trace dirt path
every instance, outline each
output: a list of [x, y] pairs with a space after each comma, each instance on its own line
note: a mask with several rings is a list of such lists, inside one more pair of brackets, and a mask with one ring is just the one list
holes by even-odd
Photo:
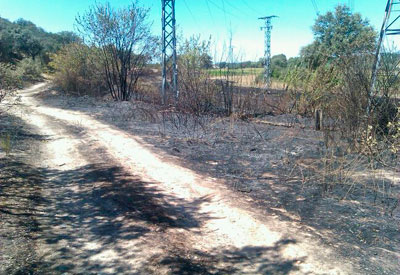
[[39, 105], [34, 96], [47, 86], [42, 83], [20, 92], [20, 110], [14, 113], [27, 123], [38, 129], [38, 134], [48, 137], [36, 157], [34, 165], [41, 169], [46, 179], [43, 183], [42, 195], [47, 201], [36, 209], [39, 229], [36, 234], [37, 253], [40, 260], [40, 268], [49, 272], [89, 273], [190, 274], [228, 273], [249, 274], [355, 274], [364, 272], [353, 269], [351, 264], [307, 233], [298, 231], [299, 226], [293, 222], [282, 222], [271, 216], [265, 216], [250, 207], [244, 198], [226, 188], [215, 179], [205, 177], [180, 166], [175, 158], [159, 152], [140, 138], [103, 123], [83, 113]]

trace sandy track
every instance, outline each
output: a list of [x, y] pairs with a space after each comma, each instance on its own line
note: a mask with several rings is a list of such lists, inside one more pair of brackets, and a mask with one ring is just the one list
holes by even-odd
[[[96, 120], [83, 113], [39, 105], [34, 96], [47, 86], [43, 83], [20, 92], [23, 111], [18, 115], [28, 123], [40, 129], [40, 134], [49, 137], [42, 152], [43, 158], [38, 165], [44, 168], [48, 179], [47, 188], [42, 195], [50, 201], [41, 211], [48, 214], [40, 220], [43, 237], [38, 237], [39, 252], [48, 270], [61, 272], [144, 273], [188, 273], [293, 274], [356, 274], [348, 263], [328, 247], [323, 246], [319, 241], [300, 231], [295, 223], [283, 222], [273, 217], [266, 217], [256, 211], [235, 193], [231, 192], [215, 179], [205, 177], [180, 166], [178, 160], [158, 151], [141, 139]], [[131, 194], [117, 194], [126, 190], [142, 197], [132, 197], [132, 201], [126, 200]], [[137, 216], [130, 212], [135, 212], [143, 206], [148, 207]], [[110, 199], [109, 193], [116, 195]], [[118, 168], [118, 177], [114, 174]]]

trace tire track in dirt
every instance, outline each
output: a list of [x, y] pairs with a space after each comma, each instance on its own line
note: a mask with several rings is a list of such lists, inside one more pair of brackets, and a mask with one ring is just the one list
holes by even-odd
[[[79, 207], [79, 211], [70, 210], [55, 214], [61, 218], [56, 227], [44, 228], [44, 232], [58, 231], [57, 236], [65, 236], [55, 245], [43, 244], [43, 256], [49, 260], [66, 255], [72, 255], [67, 263], [57, 267], [59, 271], [70, 270], [77, 265], [76, 260], [81, 261], [79, 268], [98, 265], [97, 270], [108, 273], [134, 271], [144, 271], [143, 263], [151, 263], [153, 267], [147, 267], [147, 272], [165, 273], [169, 272], [214, 273], [220, 271], [245, 274], [283, 272], [287, 273], [336, 274], [354, 274], [350, 266], [330, 249], [321, 245], [318, 241], [289, 227], [296, 224], [279, 221], [271, 217], [261, 219], [241, 201], [235, 202], [237, 195], [219, 186], [215, 179], [206, 178], [180, 166], [165, 154], [152, 152], [152, 148], [141, 139], [111, 127], [77, 111], [70, 111], [38, 105], [34, 97], [47, 84], [40, 84], [21, 92], [21, 101], [29, 113], [29, 118], [21, 116], [26, 121], [42, 129], [42, 134], [51, 135], [54, 139], [46, 144], [48, 157], [44, 164], [49, 171], [57, 171], [49, 181], [57, 184], [45, 195], [56, 200], [67, 200], [75, 198], [65, 209]], [[92, 231], [104, 224], [110, 227], [101, 237], [111, 234], [129, 234], [126, 230], [114, 233], [109, 229], [116, 229], [108, 223], [116, 221], [124, 221], [129, 213], [117, 213], [120, 209], [109, 200], [98, 201], [109, 194], [102, 191], [94, 197], [92, 189], [112, 191], [112, 185], [115, 175], [92, 167], [101, 164], [112, 163], [121, 168], [120, 173], [129, 178], [123, 186], [140, 182], [140, 187], [158, 194], [147, 195], [158, 202], [147, 206], [171, 205], [171, 209], [160, 208], [154, 210], [154, 220], [159, 220], [161, 215], [164, 221], [152, 223], [158, 225], [145, 237], [133, 238], [129, 240], [114, 236], [115, 243], [97, 242]], [[150, 213], [145, 213], [146, 218], [138, 222], [135, 217], [120, 225], [130, 228], [136, 226], [142, 230], [149, 230], [148, 225], [152, 218]], [[88, 175], [87, 171], [94, 170], [93, 181], [88, 185], [82, 175]], [[126, 198], [120, 201], [118, 195], [113, 197], [117, 204], [126, 203]], [[89, 200], [98, 200], [95, 207], [86, 207], [94, 204]], [[110, 217], [104, 214], [108, 212], [117, 212]], [[72, 219], [69, 229], [64, 227]], [[140, 251], [148, 252], [144, 257]], [[92, 197], [82, 198], [90, 193]], [[74, 235], [73, 241], [67, 236]], [[66, 205], [60, 204], [56, 210]], [[54, 250], [60, 253], [55, 256]]]

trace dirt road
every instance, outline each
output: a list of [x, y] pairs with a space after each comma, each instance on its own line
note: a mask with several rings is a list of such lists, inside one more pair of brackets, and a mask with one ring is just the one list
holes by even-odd
[[300, 226], [293, 222], [284, 222], [253, 209], [240, 194], [230, 191], [216, 179], [203, 176], [179, 165], [179, 160], [160, 151], [140, 138], [108, 125], [80, 112], [40, 105], [35, 98], [47, 86], [45, 82], [20, 92], [20, 105], [12, 112], [44, 137], [31, 160], [31, 165], [42, 172], [40, 195], [44, 201], [35, 208], [38, 229], [35, 233], [35, 245], [38, 261], [35, 268], [44, 273], [158, 274], [213, 274], [217, 273], [260, 274], [356, 274], [361, 272], [353, 269], [352, 265], [332, 250], [307, 233], [299, 230]]

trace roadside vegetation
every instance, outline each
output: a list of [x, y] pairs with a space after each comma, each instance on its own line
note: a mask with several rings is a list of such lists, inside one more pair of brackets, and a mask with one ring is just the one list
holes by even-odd
[[[399, 143], [398, 132], [399, 115], [397, 67], [399, 56], [396, 52], [387, 52], [381, 63], [377, 87], [371, 95], [371, 69], [377, 41], [377, 34], [370, 24], [358, 14], [353, 14], [348, 7], [339, 5], [335, 11], [319, 16], [313, 26], [314, 42], [303, 48], [299, 57], [287, 59], [285, 55], [274, 55], [271, 60], [273, 84], [270, 91], [264, 90], [263, 67], [264, 61], [250, 62], [213, 62], [210, 49], [211, 41], [194, 36], [179, 43], [178, 58], [180, 99], [176, 105], [171, 95], [169, 103], [177, 108], [172, 111], [163, 111], [163, 119], [182, 121], [177, 112], [183, 112], [186, 117], [204, 126], [204, 117], [219, 117], [228, 116], [237, 119], [247, 120], [268, 115], [294, 115], [307, 118], [316, 117], [316, 129], [323, 131], [325, 152], [317, 169], [309, 179], [320, 185], [323, 193], [332, 191], [334, 187], [348, 188], [345, 193], [351, 192], [355, 186], [363, 186], [377, 195], [387, 196], [388, 186], [379, 187], [374, 183], [359, 183], [348, 177], [357, 166], [374, 171], [384, 168], [396, 169]], [[115, 100], [125, 101], [135, 99], [160, 104], [159, 87], [156, 76], [160, 73], [159, 67], [152, 63], [157, 62], [157, 40], [150, 33], [147, 10], [134, 3], [125, 9], [115, 10], [108, 5], [97, 4], [85, 14], [77, 17], [81, 39], [76, 43], [65, 46], [51, 57], [50, 67], [55, 71], [55, 83], [70, 94], [103, 96], [106, 92]]]
[[0, 19], [0, 101], [4, 96], [6, 91], [40, 79], [43, 72], [52, 73], [55, 84], [67, 94], [79, 96], [108, 96], [116, 101], [138, 100], [154, 104], [156, 110], [162, 110], [163, 121], [170, 120], [191, 127], [207, 128], [206, 124], [223, 117], [230, 117], [232, 121], [254, 121], [278, 115], [301, 118], [315, 118], [315, 128], [324, 134], [324, 152], [308, 178], [321, 188], [321, 193], [328, 193], [337, 188], [342, 188], [346, 195], [358, 188], [364, 188], [376, 196], [389, 197], [391, 204], [398, 200], [391, 193], [392, 185], [379, 185], [375, 182], [359, 182], [350, 177], [360, 167], [366, 171], [378, 171], [382, 169], [398, 170], [400, 124], [398, 66], [400, 56], [396, 51], [385, 48], [375, 89], [371, 91], [371, 70], [377, 43], [377, 34], [370, 24], [357, 13], [353, 14], [348, 7], [339, 4], [334, 11], [319, 16], [313, 25], [314, 41], [302, 49], [299, 57], [289, 58], [282, 54], [273, 56], [271, 61], [273, 82], [272, 88], [266, 92], [263, 81], [263, 59], [253, 62], [213, 62], [210, 49], [211, 41], [195, 36], [179, 42], [178, 58], [180, 99], [176, 103], [171, 95], [166, 108], [162, 106], [159, 91], [159, 40], [150, 32], [149, 11], [134, 1], [127, 8], [114, 9], [110, 4], [96, 4], [89, 10], [76, 18], [78, 34], [67, 32], [52, 34], [23, 19], [12, 22]]
[[148, 21], [148, 10], [134, 2], [129, 6], [118, 10], [111, 7], [109, 3], [104, 4], [97, 4], [84, 14], [76, 18], [79, 34], [85, 43], [81, 42], [66, 46], [53, 56], [50, 64], [55, 71], [55, 82], [65, 91], [80, 94], [103, 95], [106, 90], [115, 101], [127, 101], [137, 96], [139, 80], [145, 67], [152, 59], [157, 45], [156, 40], [150, 33], [150, 25]]
[[[71, 32], [50, 33], [31, 22], [23, 19], [19, 19], [14, 22], [8, 20], [0, 17], [0, 103], [9, 92], [39, 81], [43, 80], [43, 74], [52, 72], [49, 64], [51, 55], [58, 51], [63, 47], [71, 43], [79, 41], [79, 37]], [[0, 151], [6, 152], [7, 157], [10, 153], [14, 142], [15, 136], [7, 127], [0, 127]], [[0, 120], [3, 120], [2, 115], [0, 111]]]
[[6, 90], [23, 87], [24, 83], [28, 83], [40, 80], [42, 73], [48, 71], [47, 65], [50, 61], [50, 54], [56, 52], [64, 45], [79, 40], [78, 36], [70, 32], [63, 32], [55, 34], [47, 32], [33, 23], [22, 19], [12, 22], [6, 19], [0, 18], [0, 90], [3, 95]]

